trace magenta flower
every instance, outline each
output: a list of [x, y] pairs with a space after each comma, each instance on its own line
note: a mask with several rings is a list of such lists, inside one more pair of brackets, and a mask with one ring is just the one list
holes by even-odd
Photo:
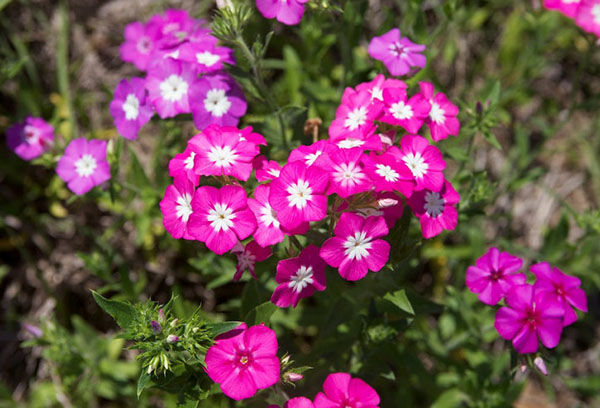
[[401, 88], [388, 88], [383, 91], [383, 98], [385, 106], [383, 114], [380, 120], [383, 122], [402, 127], [410, 133], [417, 133], [427, 118], [431, 109], [429, 101], [419, 94], [415, 95], [408, 100], [405, 91]]
[[270, 185], [266, 184], [257, 186], [254, 192], [254, 199], [248, 199], [248, 206], [254, 214], [257, 221], [257, 228], [254, 234], [254, 238], [258, 244], [264, 247], [281, 242], [284, 238], [284, 234], [275, 212], [269, 203], [269, 199]]
[[291, 306], [295, 308], [301, 298], [309, 297], [313, 295], [315, 290], [321, 291], [325, 290], [326, 286], [325, 270], [326, 264], [320, 256], [318, 247], [312, 244], [303, 249], [299, 257], [281, 260], [277, 265], [277, 271], [275, 279], [278, 284], [271, 298], [271, 302], [278, 306], [283, 308]]
[[256, 5], [260, 13], [266, 18], [270, 19], [275, 18], [280, 22], [287, 25], [297, 25], [301, 20], [304, 13], [304, 4], [309, 0], [288, 0], [284, 1], [278, 0], [256, 0]]
[[555, 348], [559, 343], [563, 326], [563, 319], [564, 311], [561, 303], [550, 299], [541, 293], [537, 293], [532, 285], [525, 284], [513, 287], [506, 295], [506, 301], [507, 307], [502, 307], [496, 312], [495, 326], [499, 334], [506, 340], [511, 340], [516, 351], [522, 354], [537, 352], [538, 347], [538, 338], [546, 348]]
[[359, 148], [353, 149], [339, 149], [329, 154], [330, 160], [328, 163], [328, 168], [330, 180], [327, 190], [327, 195], [337, 193], [341, 198], [346, 198], [352, 195], [371, 190], [371, 181], [367, 174], [363, 168], [361, 161], [364, 152]]
[[579, 8], [575, 17], [576, 24], [586, 31], [594, 34], [600, 37], [600, 0], [581, 0]]
[[160, 37], [159, 26], [154, 23], [143, 24], [139, 22], [134, 22], [127, 25], [124, 32], [125, 41], [120, 48], [120, 53], [122, 61], [133, 63], [139, 70], [144, 71], [147, 69], [151, 56], [157, 47], [157, 42]]
[[444, 230], [455, 230], [458, 218], [458, 213], [455, 206], [460, 201], [460, 196], [448, 181], [445, 182], [442, 188], [439, 192], [424, 190], [416, 192], [407, 200], [407, 204], [411, 207], [415, 215], [419, 218], [423, 237], [427, 239], [431, 238], [439, 234]]
[[207, 35], [209, 31], [198, 27], [204, 22], [201, 20], [194, 20], [186, 10], [174, 9], [168, 9], [162, 14], [156, 14], [150, 19], [149, 24], [157, 25], [159, 34], [158, 46], [162, 48], [169, 48], [177, 45], [187, 40], [194, 31], [199, 31], [203, 35]]
[[383, 74], [378, 74], [372, 81], [360, 84], [355, 87], [358, 92], [368, 92], [371, 96], [371, 100], [377, 100], [383, 102], [383, 90], [390, 88], [398, 88], [406, 93], [407, 86], [405, 82], [401, 80], [395, 79], [386, 79]]
[[40, 156], [52, 146], [54, 142], [54, 128], [48, 123], [40, 118], [28, 116], [23, 122], [14, 125], [8, 128], [6, 132], [7, 142], [7, 147], [24, 160], [32, 160]]
[[160, 203], [161, 211], [163, 215], [163, 224], [166, 230], [176, 239], [183, 238], [189, 240], [195, 239], [188, 233], [187, 228], [188, 221], [193, 211], [191, 203], [195, 190], [194, 185], [185, 175], [174, 178], [173, 184], [167, 187], [163, 198]]
[[436, 142], [446, 138], [450, 135], [457, 136], [460, 131], [460, 123], [457, 118], [459, 110], [456, 106], [451, 103], [443, 93], [434, 94], [434, 89], [433, 84], [425, 82], [420, 82], [421, 93], [426, 100], [430, 102], [431, 107], [426, 122], [429, 126], [432, 139]]
[[192, 200], [192, 213], [188, 221], [188, 233], [198, 240], [205, 243], [208, 248], [219, 255], [221, 255], [230, 250], [237, 244], [238, 240], [243, 240], [252, 234], [256, 228], [256, 221], [254, 216], [247, 206], [247, 198], [244, 189], [235, 185], [227, 185], [219, 189], [209, 186], [203, 186], [197, 189]]
[[340, 139], [334, 142], [332, 141], [328, 143], [341, 149], [347, 149], [360, 148], [364, 151], [372, 150], [373, 151], [383, 151], [383, 146], [381, 138], [373, 132], [372, 134], [367, 136], [363, 139], [350, 138], [346, 138]]
[[281, 167], [278, 162], [272, 160], [268, 160], [266, 157], [261, 155], [256, 157], [253, 161], [253, 166], [255, 170], [256, 179], [260, 182], [273, 180], [279, 177], [281, 169]]
[[346, 280], [354, 281], [364, 278], [370, 270], [374, 272], [381, 270], [389, 258], [390, 244], [379, 238], [387, 235], [389, 231], [383, 217], [372, 217], [364, 218], [356, 214], [347, 212], [342, 214], [334, 230], [335, 236], [325, 241], [320, 252], [321, 257], [331, 266], [339, 269], [339, 274]]
[[329, 154], [336, 150], [334, 146], [327, 140], [320, 140], [310, 145], [302, 145], [291, 151], [288, 161], [290, 163], [297, 161], [303, 162], [308, 167], [315, 166], [323, 168], [326, 168], [329, 161]]
[[188, 145], [183, 153], [177, 154], [174, 158], [169, 161], [169, 175], [174, 178], [181, 176], [187, 177], [196, 187], [199, 182], [200, 176], [196, 174], [194, 160], [196, 155], [200, 150], [198, 143], [198, 134], [188, 141]]
[[225, 63], [235, 65], [235, 60], [233, 56], [233, 50], [229, 48], [218, 46], [216, 37], [206, 36], [203, 42], [187, 42], [180, 46], [179, 58], [184, 61], [191, 63], [195, 68], [198, 74], [220, 71], [225, 68]]
[[352, 89], [351, 92], [344, 92], [345, 98], [342, 99], [342, 104], [338, 107], [335, 120], [333, 120], [329, 128], [329, 135], [331, 140], [335, 141], [344, 138], [349, 138], [362, 139], [367, 135], [374, 133], [375, 126], [374, 122], [379, 116], [383, 108], [381, 103], [377, 100], [372, 101], [371, 94], [366, 92], [354, 92]]
[[581, 282], [578, 278], [565, 274], [559, 269], [551, 266], [546, 262], [531, 265], [530, 270], [536, 277], [536, 281], [534, 287], [537, 295], [543, 296], [552, 302], [561, 304], [564, 310], [564, 326], [568, 326], [577, 320], [577, 315], [572, 306], [587, 313], [587, 298], [585, 292], [580, 288]]
[[358, 378], [352, 378], [350, 374], [346, 373], [331, 373], [326, 379], [323, 385], [323, 392], [319, 392], [314, 399], [314, 408], [379, 408], [380, 399], [376, 391], [370, 386], [362, 380]]
[[57, 173], [62, 180], [67, 183], [69, 189], [77, 195], [83, 195], [94, 187], [110, 179], [110, 169], [106, 158], [107, 148], [107, 142], [93, 139], [88, 141], [84, 138], [79, 138], [71, 141], [66, 148], [63, 156], [59, 159], [56, 170]]
[[372, 152], [369, 156], [364, 155], [362, 159], [365, 171], [369, 176], [376, 191], [388, 191], [386, 192], [398, 191], [406, 197], [411, 197], [413, 188], [413, 174], [403, 161], [399, 161], [390, 153], [385, 153], [378, 156]]
[[261, 135], [259, 133], [253, 132], [253, 129], [250, 125], [240, 130], [238, 130], [240, 139], [240, 141], [243, 141], [254, 144], [258, 148], [259, 145], [267, 146], [266, 139]]
[[522, 266], [523, 260], [506, 252], [500, 252], [498, 248], [492, 247], [482, 256], [476, 260], [475, 266], [468, 266], [466, 273], [466, 286], [474, 293], [479, 293], [478, 299], [484, 303], [491, 305], [496, 305], [506, 294], [513, 286], [524, 284], [526, 283], [526, 276], [522, 273], [517, 273]]
[[570, 18], [575, 18], [579, 9], [581, 4], [581, 0], [544, 0], [544, 7], [548, 9], [554, 10], [558, 10], [565, 15]]
[[135, 140], [140, 129], [150, 120], [154, 113], [151, 107], [147, 102], [146, 95], [145, 83], [144, 79], [135, 77], [130, 80], [124, 79], [120, 82], [115, 90], [113, 99], [109, 108], [118, 132], [124, 137], [131, 140]]
[[314, 408], [313, 402], [309, 399], [305, 397], [297, 397], [289, 400], [284, 404], [283, 408]]
[[406, 37], [402, 38], [401, 33], [399, 29], [393, 29], [379, 37], [374, 37], [371, 41], [368, 48], [369, 55], [374, 59], [382, 61], [391, 74], [395, 76], [399, 76], [407, 74], [413, 66], [417, 67], [424, 68], [426, 64], [426, 57], [420, 53], [425, 50], [425, 45], [415, 44]]
[[252, 171], [252, 162], [254, 158], [259, 152], [258, 146], [252, 143], [245, 141], [240, 141], [240, 130], [234, 127], [223, 127], [213, 124], [207, 128], [201, 133], [194, 138], [194, 145], [198, 147], [194, 160], [194, 168], [197, 175], [204, 176], [231, 176], [243, 181], [247, 181]]
[[246, 324], [241, 324], [238, 328], [219, 336], [215, 340], [215, 344], [208, 349], [205, 359], [207, 373], [212, 380], [220, 385], [224, 394], [235, 400], [240, 400], [252, 397], [260, 389], [268, 388], [278, 382], [280, 375], [280, 363], [277, 357], [277, 350], [278, 346], [275, 332], [263, 324], [247, 328]]
[[146, 78], [146, 87], [149, 93], [149, 100], [161, 118], [166, 118], [173, 117], [179, 114], [192, 112], [190, 111], [189, 97], [190, 89], [196, 81], [196, 76], [191, 66], [169, 58], [153, 61], [148, 68], [148, 74]]
[[284, 227], [291, 230], [299, 226], [304, 222], [317, 221], [325, 218], [327, 210], [327, 198], [324, 194], [329, 178], [327, 173], [316, 167], [306, 167], [302, 162], [292, 162], [284, 166], [281, 171], [280, 177], [272, 182], [269, 195], [269, 203], [277, 213], [277, 217]]
[[243, 92], [232, 77], [224, 73], [218, 73], [204, 75], [191, 90], [190, 99], [194, 122], [197, 128], [201, 130], [212, 124], [217, 124], [223, 126], [237, 126], [239, 119], [246, 113], [247, 105]]
[[430, 145], [426, 138], [419, 136], [406, 135], [401, 140], [400, 150], [392, 146], [388, 151], [400, 160], [402, 160], [412, 172], [415, 183], [415, 190], [428, 189], [434, 191], [440, 191], [444, 182], [444, 178], [443, 171], [446, 166], [440, 151], [437, 147]]
[[269, 247], [262, 247], [255, 241], [250, 241], [241, 251], [236, 253], [237, 258], [236, 271], [233, 280], [238, 282], [241, 277], [247, 269], [251, 274], [256, 280], [255, 267], [256, 262], [261, 262], [272, 256], [272, 249]]

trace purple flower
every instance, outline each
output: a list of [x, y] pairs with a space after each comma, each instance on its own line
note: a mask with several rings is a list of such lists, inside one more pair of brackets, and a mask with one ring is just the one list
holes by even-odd
[[37, 158], [50, 148], [54, 141], [54, 130], [52, 126], [41, 118], [32, 117], [28, 116], [23, 122], [14, 125], [7, 129], [6, 134], [8, 147], [24, 160], [31, 160]]
[[473, 292], [479, 294], [478, 299], [484, 303], [491, 305], [496, 305], [506, 294], [513, 286], [527, 283], [525, 274], [516, 272], [521, 268], [523, 263], [522, 259], [505, 252], [500, 252], [497, 248], [492, 247], [482, 256], [476, 260], [475, 266], [469, 266], [466, 272], [466, 286]]
[[415, 44], [406, 37], [402, 38], [400, 30], [396, 28], [379, 37], [374, 37], [371, 41], [368, 48], [369, 55], [373, 58], [383, 62], [392, 75], [399, 76], [407, 74], [413, 66], [424, 68], [426, 64], [426, 57], [420, 53], [425, 50], [425, 45]]
[[136, 140], [138, 132], [142, 126], [150, 120], [154, 112], [147, 102], [146, 97], [145, 81], [141, 78], [134, 77], [130, 80], [124, 79], [120, 82], [115, 90], [113, 100], [110, 105], [110, 112], [114, 120], [118, 132], [124, 137], [131, 140]]
[[89, 141], [84, 138], [73, 139], [67, 147], [63, 156], [59, 159], [56, 171], [60, 178], [68, 184], [68, 188], [76, 194], [81, 195], [86, 193], [94, 187], [110, 179], [110, 169], [106, 157], [107, 142], [99, 140], [91, 140]]
[[139, 22], [134, 22], [127, 25], [124, 32], [125, 42], [121, 45], [120, 50], [121, 60], [132, 63], [141, 71], [145, 71], [150, 60], [151, 55], [157, 47], [157, 42], [160, 37], [159, 26], [153, 23], [143, 24]]
[[304, 13], [304, 4], [309, 0], [287, 0], [283, 1], [279, 0], [256, 0], [256, 5], [261, 14], [266, 18], [275, 18], [280, 22], [287, 25], [297, 25], [301, 20]]
[[234, 64], [235, 60], [233, 56], [233, 50], [229, 48], [217, 46], [217, 38], [210, 36], [206, 36], [205, 40], [200, 42], [188, 42], [180, 46], [179, 59], [191, 63], [198, 74], [218, 71], [224, 69], [224, 63]]
[[[198, 26], [204, 23], [202, 20], [195, 20], [191, 18], [186, 10], [170, 9], [167, 9], [164, 14], [156, 14], [150, 19], [149, 24], [153, 24], [157, 26], [159, 35], [158, 45], [162, 48], [168, 48], [176, 45], [187, 39], [193, 32], [199, 28]], [[204, 35], [207, 30], [201, 30]]]
[[173, 117], [179, 114], [190, 112], [189, 96], [189, 92], [196, 80], [196, 76], [191, 66], [169, 58], [152, 62], [149, 67], [145, 85], [149, 93], [149, 100], [161, 118], [166, 118]]
[[217, 124], [223, 126], [235, 126], [239, 123], [239, 118], [246, 113], [247, 105], [243, 92], [232, 77], [224, 73], [218, 73], [205, 75], [194, 85], [190, 92], [191, 108], [195, 125], [200, 131], [212, 124]]

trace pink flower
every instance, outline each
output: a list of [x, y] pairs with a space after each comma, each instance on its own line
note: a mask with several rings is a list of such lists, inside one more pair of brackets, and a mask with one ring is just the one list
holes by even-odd
[[153, 61], [148, 67], [148, 74], [146, 78], [146, 87], [149, 93], [149, 100], [161, 118], [166, 118], [173, 117], [179, 114], [191, 112], [189, 101], [189, 92], [196, 80], [196, 76], [191, 65], [168, 58]]
[[330, 160], [327, 164], [330, 180], [326, 195], [337, 193], [341, 198], [346, 198], [352, 195], [371, 190], [371, 181], [362, 166], [361, 160], [363, 153], [359, 147], [352, 149], [339, 149], [329, 154]]
[[314, 408], [313, 402], [309, 399], [305, 397], [297, 397], [289, 400], [284, 404], [284, 408]]
[[269, 203], [277, 213], [277, 217], [283, 226], [288, 229], [294, 229], [304, 222], [317, 221], [325, 218], [327, 209], [327, 198], [324, 194], [328, 181], [328, 173], [315, 167], [306, 167], [302, 162], [292, 162], [284, 166], [281, 171], [280, 177], [272, 182], [269, 195]]
[[332, 373], [326, 379], [323, 385], [323, 392], [319, 392], [314, 399], [314, 408], [379, 408], [380, 399], [376, 391], [370, 386], [362, 380], [358, 378], [352, 378], [350, 374], [346, 373]]
[[334, 145], [330, 144], [330, 142], [326, 140], [320, 140], [310, 145], [302, 145], [291, 151], [287, 162], [291, 163], [297, 161], [303, 162], [308, 167], [315, 166], [323, 168], [326, 168], [329, 161], [329, 154], [336, 150]]
[[262, 247], [255, 241], [251, 241], [244, 247], [242, 251], [236, 253], [237, 259], [236, 272], [233, 279], [235, 281], [239, 281], [245, 271], [248, 270], [251, 274], [256, 280], [255, 267], [256, 262], [261, 262], [272, 256], [272, 251], [270, 247]]
[[416, 136], [406, 135], [401, 140], [400, 150], [392, 146], [388, 151], [400, 160], [404, 162], [411, 171], [415, 182], [415, 190], [428, 189], [434, 191], [440, 191], [444, 183], [444, 178], [443, 171], [446, 165], [438, 148], [429, 144], [428, 140], [420, 136]]
[[59, 160], [57, 166], [56, 171], [60, 178], [67, 183], [69, 189], [77, 195], [83, 195], [94, 187], [110, 179], [110, 170], [109, 165], [106, 159], [107, 143], [108, 142], [94, 139], [89, 141], [84, 138], [79, 138], [71, 141], [65, 150], [64, 154]]
[[387, 235], [389, 231], [383, 217], [371, 217], [365, 218], [353, 213], [343, 213], [340, 218], [334, 230], [335, 236], [325, 241], [320, 252], [321, 257], [332, 267], [339, 268], [339, 272], [343, 279], [354, 281], [364, 278], [369, 270], [376, 272], [384, 267], [389, 257], [390, 245], [385, 241], [377, 238]]
[[217, 124], [223, 126], [237, 126], [239, 119], [246, 113], [247, 105], [243, 92], [232, 77], [225, 73], [205, 74], [191, 90], [190, 99], [194, 122], [197, 128], [201, 130], [212, 124]]
[[187, 224], [191, 214], [193, 213], [191, 202], [195, 192], [194, 185], [185, 175], [176, 177], [173, 184], [167, 187], [163, 198], [160, 203], [161, 211], [163, 215], [163, 223], [166, 230], [176, 239], [184, 238], [190, 240], [195, 239], [187, 232]]
[[561, 304], [537, 293], [532, 285], [525, 284], [512, 287], [506, 296], [507, 307], [502, 307], [496, 312], [495, 326], [499, 334], [506, 340], [511, 340], [516, 351], [522, 354], [537, 352], [538, 347], [538, 337], [547, 348], [554, 348], [559, 343], [563, 326], [563, 317], [564, 311]]
[[386, 79], [383, 74], [378, 74], [372, 81], [360, 84], [356, 86], [356, 90], [360, 92], [367, 92], [371, 95], [371, 99], [374, 100], [383, 101], [383, 91], [388, 88], [398, 88], [406, 92], [407, 85], [404, 81], [396, 79]]
[[441, 190], [437, 192], [426, 190], [416, 192], [406, 201], [420, 221], [423, 237], [428, 239], [440, 234], [444, 230], [455, 230], [458, 218], [458, 213], [455, 206], [461, 199], [450, 183], [446, 181]]
[[432, 139], [436, 142], [446, 138], [450, 135], [457, 136], [460, 131], [460, 123], [457, 118], [459, 109], [449, 101], [443, 93], [434, 94], [434, 89], [433, 84], [425, 82], [420, 82], [421, 93], [426, 100], [430, 102], [431, 108], [428, 114], [427, 122], [429, 126]]
[[133, 63], [140, 71], [145, 71], [149, 63], [151, 55], [157, 47], [157, 42], [160, 37], [159, 26], [154, 23], [143, 24], [139, 22], [134, 22], [127, 25], [124, 32], [125, 41], [120, 48], [120, 53], [122, 61]]
[[372, 152], [369, 156], [364, 155], [362, 159], [365, 171], [369, 176], [375, 188], [375, 191], [398, 191], [406, 197], [411, 197], [413, 188], [413, 174], [403, 161], [399, 161], [390, 153], [385, 153], [378, 156]]
[[325, 290], [326, 286], [325, 270], [326, 264], [320, 256], [318, 247], [311, 244], [304, 249], [298, 257], [281, 260], [277, 265], [277, 271], [275, 279], [279, 285], [275, 290], [271, 298], [271, 302], [282, 308], [291, 306], [296, 307], [300, 299], [312, 296], [315, 290], [321, 291]]
[[482, 256], [476, 260], [475, 266], [468, 266], [466, 273], [466, 286], [474, 293], [479, 293], [478, 299], [484, 303], [491, 305], [496, 305], [506, 294], [513, 286], [524, 284], [526, 283], [526, 276], [522, 273], [517, 273], [522, 266], [523, 260], [506, 252], [500, 252], [497, 248], [492, 247]]
[[265, 247], [271, 245], [281, 242], [284, 238], [284, 234], [274, 211], [268, 201], [270, 189], [270, 185], [266, 184], [257, 186], [254, 192], [254, 199], [248, 199], [248, 206], [254, 214], [257, 221], [258, 226], [254, 234], [254, 237], [258, 244]]
[[369, 55], [373, 58], [383, 62], [392, 75], [399, 76], [407, 74], [413, 66], [424, 68], [426, 64], [426, 57], [420, 53], [426, 49], [424, 45], [415, 44], [406, 37], [401, 38], [401, 33], [399, 29], [393, 29], [379, 37], [374, 37], [371, 41], [368, 48]]
[[267, 19], [275, 18], [280, 22], [287, 25], [297, 25], [301, 20], [304, 13], [304, 4], [309, 0], [288, 0], [284, 1], [278, 0], [256, 0], [256, 5], [261, 14]]
[[559, 11], [568, 17], [573, 18], [576, 16], [581, 4], [581, 0], [544, 0], [544, 6], [548, 9], [553, 9]]
[[281, 169], [281, 166], [277, 162], [272, 160], [268, 160], [266, 157], [261, 155], [256, 157], [253, 161], [253, 168], [254, 166], [257, 181], [261, 182], [273, 180], [279, 177]]
[[401, 88], [388, 88], [383, 91], [383, 97], [385, 108], [382, 116], [380, 120], [385, 123], [401, 126], [410, 133], [416, 133], [421, 127], [424, 122], [427, 118], [431, 109], [429, 101], [419, 94], [415, 95], [408, 100], [405, 91]]
[[179, 55], [181, 60], [191, 63], [198, 74], [218, 71], [225, 68], [224, 63], [235, 65], [235, 60], [233, 56], [233, 52], [230, 48], [218, 46], [216, 37], [206, 36], [204, 41], [198, 42], [188, 42], [181, 45]]
[[14, 125], [8, 128], [6, 132], [7, 142], [8, 148], [24, 160], [32, 160], [40, 156], [52, 146], [54, 142], [54, 128], [48, 123], [40, 118], [28, 116], [23, 122]]
[[342, 104], [338, 107], [336, 114], [336, 118], [331, 124], [329, 131], [330, 139], [334, 141], [344, 138], [349, 138], [362, 139], [367, 135], [374, 133], [375, 126], [374, 120], [378, 118], [382, 110], [382, 104], [377, 100], [372, 101], [371, 94], [366, 92], [355, 92], [350, 89], [350, 92], [345, 92], [342, 100]]
[[[199, 29], [199, 25], [203, 24], [203, 20], [196, 20], [192, 19], [186, 10], [172, 9], [167, 9], [164, 14], [156, 14], [150, 19], [149, 24], [155, 24], [158, 28], [159, 35], [158, 46], [162, 48], [169, 48], [177, 45], [188, 39], [188, 38], [194, 31]], [[208, 30], [200, 30], [205, 36]]]
[[169, 175], [174, 178], [181, 176], [187, 177], [196, 187], [199, 182], [200, 176], [196, 174], [194, 161], [196, 154], [200, 151], [198, 134], [188, 141], [188, 145], [183, 153], [177, 154], [174, 158], [169, 161]]
[[194, 158], [194, 169], [197, 175], [204, 176], [219, 176], [223, 175], [235, 177], [240, 180], [247, 181], [252, 171], [252, 162], [254, 158], [259, 152], [257, 145], [246, 141], [240, 141], [240, 131], [234, 127], [223, 127], [213, 124], [195, 137], [193, 143], [198, 149]]
[[147, 102], [147, 93], [144, 79], [134, 77], [129, 80], [124, 79], [120, 82], [115, 90], [113, 99], [110, 104], [110, 112], [113, 118], [118, 132], [124, 137], [131, 140], [135, 140], [140, 129], [150, 120], [154, 113], [151, 106]]
[[254, 144], [258, 148], [259, 145], [267, 146], [267, 143], [264, 137], [258, 133], [254, 132], [252, 126], [248, 126], [238, 131], [239, 133], [240, 141], [243, 141]]
[[247, 206], [247, 198], [244, 189], [235, 185], [227, 185], [219, 189], [209, 186], [203, 186], [197, 189], [192, 200], [192, 206], [193, 212], [188, 221], [188, 233], [198, 240], [205, 243], [208, 248], [217, 254], [221, 255], [233, 248], [239, 240], [243, 240], [252, 234], [256, 228], [256, 221], [254, 216]]
[[581, 3], [575, 17], [575, 21], [577, 25], [578, 25], [586, 31], [594, 34], [600, 37], [600, 0], [581, 0]]
[[382, 140], [379, 135], [374, 134], [374, 128], [373, 133], [364, 137], [363, 139], [351, 138], [351, 137], [339, 139], [335, 142], [331, 141], [327, 141], [332, 145], [340, 149], [351, 149], [360, 147], [364, 151], [372, 150], [373, 151], [383, 151], [383, 145]]
[[234, 400], [240, 400], [252, 397], [260, 389], [268, 388], [278, 382], [280, 374], [280, 363], [277, 357], [277, 350], [278, 346], [275, 332], [263, 324], [247, 328], [246, 324], [242, 324], [238, 328], [217, 337], [214, 344], [208, 349], [205, 359], [206, 366], [209, 377], [221, 386], [223, 393]]
[[536, 277], [536, 281], [534, 287], [537, 295], [543, 296], [552, 302], [561, 304], [564, 309], [564, 326], [568, 326], [577, 320], [577, 314], [570, 305], [587, 313], [587, 298], [585, 292], [580, 288], [581, 282], [578, 278], [565, 274], [559, 269], [551, 266], [546, 262], [531, 265], [530, 270]]

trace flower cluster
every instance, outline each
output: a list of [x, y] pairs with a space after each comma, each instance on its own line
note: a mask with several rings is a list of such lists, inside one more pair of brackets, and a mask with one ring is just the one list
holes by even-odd
[[547, 9], [558, 10], [566, 16], [574, 20], [576, 24], [586, 31], [594, 34], [600, 37], [600, 0], [544, 0], [544, 5]]
[[535, 353], [538, 349], [538, 338], [546, 348], [555, 348], [559, 343], [563, 327], [569, 326], [577, 320], [576, 309], [587, 312], [587, 299], [578, 278], [565, 274], [559, 269], [546, 262], [537, 263], [530, 267], [530, 271], [535, 277], [535, 283], [531, 284], [527, 283], [527, 276], [519, 271], [523, 264], [522, 259], [493, 247], [489, 251], [477, 260], [475, 265], [468, 268], [466, 274], [466, 285], [473, 292], [478, 294], [479, 300], [489, 305], [496, 305], [504, 298], [505, 305], [497, 311], [495, 325], [498, 332], [504, 339], [511, 340], [516, 351], [522, 354]]

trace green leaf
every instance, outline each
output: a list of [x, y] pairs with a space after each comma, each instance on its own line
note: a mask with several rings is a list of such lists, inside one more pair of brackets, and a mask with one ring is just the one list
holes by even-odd
[[452, 388], [442, 393], [439, 397], [431, 406], [433, 408], [448, 408], [457, 407], [470, 400], [467, 394], [456, 388]]
[[401, 310], [411, 315], [415, 315], [415, 312], [409, 299], [408, 298], [404, 289], [402, 289], [397, 291], [388, 293], [384, 296], [384, 299], [390, 302]]
[[151, 377], [151, 376], [148, 372], [144, 370], [140, 375], [138, 380], [137, 389], [137, 396], [139, 400], [139, 398], [144, 389], [148, 387], [148, 383]]
[[242, 322], [234, 321], [229, 321], [227, 322], [223, 322], [207, 323], [208, 333], [209, 337], [213, 338], [221, 334], [232, 330], [238, 327]]
[[97, 304], [107, 313], [112, 316], [118, 325], [125, 330], [132, 326], [136, 319], [136, 312], [133, 306], [127, 303], [119, 301], [107, 299], [98, 293], [92, 290], [92, 295]]
[[244, 320], [248, 325], [256, 325], [262, 323], [268, 323], [272, 314], [277, 310], [277, 306], [269, 301], [261, 304], [256, 307], [247, 314]]
[[484, 131], [482, 134], [485, 139], [494, 147], [499, 150], [503, 150], [499, 142], [494, 134], [490, 131]]

